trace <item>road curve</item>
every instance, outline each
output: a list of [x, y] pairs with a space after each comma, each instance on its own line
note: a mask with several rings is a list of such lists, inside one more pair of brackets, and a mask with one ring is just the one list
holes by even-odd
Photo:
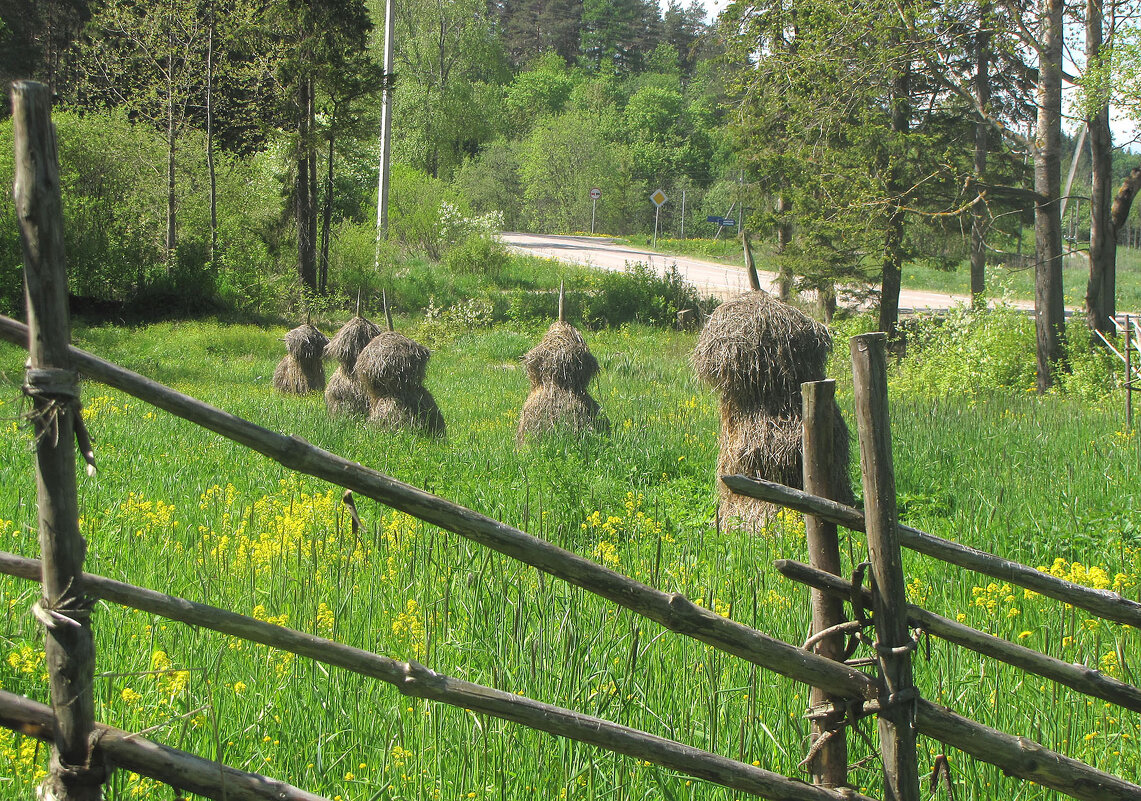
[[[623, 271], [632, 263], [644, 263], [662, 275], [674, 264], [681, 274], [702, 293], [725, 299], [733, 297], [748, 289], [748, 281], [743, 268], [684, 256], [667, 255], [617, 244], [614, 240], [600, 237], [544, 235], [510, 232], [501, 234], [503, 242], [514, 252], [613, 271]], [[969, 305], [969, 296], [903, 289], [900, 294], [901, 312], [947, 309], [957, 305]], [[758, 271], [762, 288], [776, 293], [776, 272]], [[1031, 302], [1017, 301], [1012, 304], [1021, 308], [1034, 308]]]

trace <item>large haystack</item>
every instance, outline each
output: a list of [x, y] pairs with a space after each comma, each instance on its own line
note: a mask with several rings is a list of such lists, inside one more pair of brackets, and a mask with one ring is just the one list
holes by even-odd
[[370, 406], [369, 422], [389, 427], [418, 429], [430, 434], [442, 436], [446, 431], [443, 417], [433, 397], [423, 386], [430, 353], [428, 349], [407, 337], [394, 331], [382, 331], [358, 354], [353, 374], [363, 387], [368, 397]]
[[327, 411], [333, 416], [366, 416], [369, 412], [369, 398], [353, 373], [358, 356], [371, 340], [381, 333], [380, 327], [358, 315], [344, 325], [325, 347], [324, 356], [338, 360], [339, 365], [328, 383], [325, 392]]
[[518, 441], [532, 435], [543, 435], [560, 428], [573, 431], [606, 430], [609, 425], [598, 404], [587, 392], [587, 386], [599, 369], [598, 362], [590, 352], [582, 335], [572, 326], [561, 320], [553, 324], [539, 344], [523, 357], [524, 367], [531, 384], [531, 390], [523, 406], [517, 436]]
[[287, 354], [276, 367], [273, 379], [273, 386], [281, 392], [292, 394], [306, 394], [310, 392], [324, 390], [326, 384], [322, 355], [329, 340], [311, 324], [307, 323], [288, 332], [284, 338]]
[[[720, 451], [717, 476], [740, 473], [800, 488], [802, 484], [801, 383], [823, 379], [832, 340], [826, 327], [794, 308], [761, 291], [752, 291], [722, 305], [711, 314], [692, 356], [697, 374], [719, 391], [721, 411]], [[769, 504], [732, 493], [719, 481], [722, 516], [737, 517], [754, 526], [766, 522], [777, 510]], [[843, 501], [851, 501], [848, 473], [849, 434], [837, 408], [834, 409], [836, 474]]]

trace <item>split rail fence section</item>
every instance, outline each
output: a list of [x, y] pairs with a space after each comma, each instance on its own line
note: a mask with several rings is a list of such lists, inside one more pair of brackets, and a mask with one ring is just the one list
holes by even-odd
[[[903, 801], [919, 799], [915, 738], [921, 733], [997, 766], [1008, 773], [1084, 800], [1141, 799], [1141, 788], [1025, 739], [993, 730], [918, 697], [911, 681], [912, 625], [1131, 709], [1141, 709], [1141, 691], [965, 627], [905, 604], [900, 545], [1025, 586], [1117, 621], [1141, 626], [1141, 605], [1054, 579], [1037, 571], [908, 529], [897, 522], [887, 412], [884, 337], [874, 334], [852, 340], [866, 513], [827, 500], [822, 442], [832, 426], [819, 427], [817, 408], [831, 408], [831, 382], [806, 385], [806, 486], [818, 496], [737, 476], [723, 479], [735, 490], [805, 512], [815, 567], [780, 562], [782, 572], [822, 588], [813, 598], [817, 634], [801, 649], [700, 607], [679, 594], [662, 592], [509, 526], [292, 437], [275, 433], [70, 346], [58, 176], [48, 90], [40, 84], [21, 82], [13, 85], [17, 209], [25, 251], [28, 326], [0, 317], [0, 337], [30, 351], [25, 391], [32, 399], [41, 561], [0, 553], [0, 573], [42, 582], [44, 592], [32, 611], [44, 625], [52, 707], [0, 691], [0, 725], [52, 743], [51, 770], [40, 790], [44, 799], [99, 799], [109, 770], [121, 767], [200, 795], [223, 800], [319, 798], [282, 782], [219, 764], [95, 722], [92, 695], [94, 664], [91, 611], [96, 598], [287, 651], [394, 685], [403, 694], [447, 703], [613, 751], [756, 796], [793, 801], [868, 800], [844, 785], [843, 721], [877, 715], [886, 797]], [[440, 674], [414, 662], [403, 662], [252, 618], [82, 572], [85, 544], [79, 532], [73, 436], [90, 467], [94, 459], [79, 412], [78, 375], [94, 379], [264, 454], [290, 469], [311, 475], [399, 510], [585, 589], [672, 630], [813, 688], [815, 739], [808, 756], [815, 785], [598, 718]], [[861, 588], [836, 576], [835, 523], [868, 533], [872, 588]], [[836, 649], [837, 635], [856, 631], [873, 646], [872, 675], [845, 663], [846, 649]], [[843, 622], [836, 597], [854, 600], [856, 623]]]

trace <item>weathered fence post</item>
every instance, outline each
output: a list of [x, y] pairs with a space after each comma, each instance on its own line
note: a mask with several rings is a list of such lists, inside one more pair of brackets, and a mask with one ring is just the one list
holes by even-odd
[[919, 793], [915, 719], [916, 697], [912, 676], [911, 654], [915, 645], [907, 629], [905, 584], [897, 525], [896, 493], [892, 457], [886, 371], [886, 333], [873, 333], [851, 338], [856, 415], [858, 423], [868, 547], [874, 580], [873, 601], [877, 657], [882, 678], [879, 725], [885, 782], [885, 798], [889, 801], [918, 801]]
[[[839, 487], [834, 486], [834, 448], [835, 380], [802, 383], [803, 476], [804, 490], [810, 494], [831, 499], [839, 499]], [[836, 728], [843, 716], [843, 699], [813, 687], [809, 695], [812, 710], [830, 705], [834, 711], [828, 717], [812, 718], [810, 756], [807, 767], [811, 771], [814, 783], [828, 787], [841, 787], [847, 784], [847, 752], [844, 728]], [[842, 569], [836, 525], [811, 515], [804, 515], [810, 565], [838, 576]], [[845, 621], [842, 600], [813, 588], [811, 592], [812, 638]], [[836, 632], [817, 641], [814, 647], [816, 653], [837, 661], [844, 661], [845, 640], [843, 632]], [[822, 736], [828, 739], [823, 745], [816, 745]]]
[[92, 758], [94, 649], [90, 623], [92, 603], [79, 586], [86, 546], [79, 530], [75, 466], [75, 426], [79, 411], [78, 376], [71, 368], [69, 353], [68, 287], [63, 246], [62, 214], [55, 133], [51, 121], [50, 91], [44, 84], [21, 80], [12, 86], [15, 154], [15, 204], [23, 243], [29, 342], [29, 358], [24, 390], [31, 398], [35, 438], [39, 539], [43, 563], [43, 593], [33, 611], [45, 627], [45, 654], [50, 677], [51, 696], [57, 722], [49, 772], [39, 790], [43, 801], [84, 801], [101, 798], [105, 770]]

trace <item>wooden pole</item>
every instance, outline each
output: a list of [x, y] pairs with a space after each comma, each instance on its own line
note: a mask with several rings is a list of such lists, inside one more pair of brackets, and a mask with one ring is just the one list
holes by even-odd
[[897, 504], [892, 457], [886, 374], [886, 333], [874, 333], [851, 338], [856, 413], [858, 424], [869, 556], [875, 584], [873, 599], [877, 657], [882, 680], [879, 721], [880, 742], [885, 782], [885, 798], [889, 801], [920, 801], [916, 746], [915, 707], [917, 698], [912, 677], [911, 653], [914, 645], [907, 627], [905, 582], [897, 526]]
[[[802, 384], [803, 476], [805, 490], [815, 495], [832, 498], [837, 497], [840, 488], [833, 486], [834, 437], [835, 381], [825, 380]], [[817, 688], [811, 688], [809, 697], [812, 708], [829, 703], [835, 711], [830, 716], [812, 719], [808, 767], [816, 784], [833, 788], [847, 785], [847, 749], [844, 729], [838, 726], [843, 716], [841, 698]], [[842, 569], [836, 524], [811, 515], [804, 516], [810, 564], [819, 570], [839, 576]], [[814, 636], [845, 621], [842, 600], [814, 588], [811, 593], [812, 631]], [[819, 639], [814, 648], [817, 654], [839, 662], [844, 662], [844, 634], [837, 634]], [[823, 746], [816, 746], [821, 737], [827, 738]]]
[[[186, 792], [214, 799], [229, 801], [327, 801], [324, 798], [264, 776], [243, 771], [141, 738], [136, 734], [100, 724], [94, 724], [100, 749], [116, 766], [157, 780]], [[4, 691], [0, 691], [0, 725], [39, 739], [50, 739], [56, 718], [49, 707]]]
[[[630, 733], [634, 730], [587, 716], [578, 717], [585, 724], [573, 735], [559, 728], [560, 718], [547, 716], [558, 708], [485, 687], [449, 679], [445, 682], [417, 682], [417, 677], [427, 669], [412, 663], [404, 663], [270, 623], [85, 572], [82, 580], [87, 591], [99, 598], [162, 617], [252, 641], [395, 684], [402, 694], [430, 699], [479, 711], [526, 725], [535, 719], [542, 730], [617, 750], [603, 742], [611, 726]], [[920, 732], [966, 752], [1013, 775], [1087, 801], [1141, 798], [1141, 787], [1053, 752], [1026, 738], [1001, 733], [924, 701], [919, 701], [917, 723]], [[40, 579], [40, 561], [0, 552], [0, 573], [35, 581]], [[853, 677], [846, 687], [848, 695], [862, 695], [863, 684]], [[864, 702], [865, 713], [878, 708], [878, 701]], [[657, 764], [684, 771], [681, 765], [663, 760]], [[512, 702], [528, 706], [527, 710], [512, 712]], [[819, 658], [807, 652], [803, 652], [806, 662]], [[586, 739], [592, 726], [598, 738]], [[634, 756], [647, 752], [621, 751]], [[431, 674], [439, 681], [447, 677]]]
[[1132, 355], [1132, 344], [1131, 315], [1125, 314], [1125, 341], [1124, 345], [1126, 381], [1125, 386], [1127, 427], [1130, 431], [1133, 426], [1133, 410], [1132, 397], [1134, 384], [1133, 380]]
[[[1071, 664], [1010, 641], [977, 630], [909, 603], [907, 609], [908, 623], [936, 637], [1067, 686], [1089, 696], [1096, 697], [1135, 712], [1141, 712], [1141, 688], [1113, 679], [1092, 668], [1079, 664]], [[778, 560], [774, 565], [782, 575], [843, 600], [851, 599], [853, 589], [851, 582], [839, 576], [790, 560]], [[871, 600], [870, 591], [863, 589], [869, 604]]]
[[[404, 662], [225, 610], [85, 573], [83, 583], [98, 597], [153, 614], [277, 648], [391, 684], [403, 695], [437, 701], [513, 722], [558, 736], [593, 745], [725, 786], [767, 798], [794, 801], [873, 801], [864, 795], [813, 787], [756, 766], [743, 763], [616, 723], [504, 691], [443, 675], [415, 662]], [[39, 564], [34, 560], [0, 553], [0, 572], [36, 580]]]
[[106, 771], [92, 757], [94, 648], [90, 623], [92, 603], [78, 586], [87, 546], [79, 531], [75, 466], [75, 421], [79, 408], [78, 376], [71, 368], [69, 349], [70, 332], [60, 190], [55, 134], [51, 121], [51, 93], [44, 84], [21, 80], [12, 86], [15, 156], [15, 201], [24, 253], [29, 355], [25, 391], [32, 398], [38, 507], [39, 542], [44, 566], [43, 593], [34, 610], [45, 628], [45, 648], [55, 720], [50, 772], [39, 789], [41, 801], [93, 801], [100, 798]]
[[[295, 471], [311, 475], [409, 514], [578, 586], [669, 628], [795, 680], [841, 693], [873, 698], [878, 694], [874, 682], [859, 670], [827, 660], [696, 605], [679, 593], [666, 593], [501, 522], [312, 445], [301, 438], [271, 431], [73, 347], [70, 352], [74, 363], [82, 373], [262, 453]], [[16, 333], [26, 331], [26, 326], [0, 315], [0, 337], [17, 345], [28, 343]]]
[[753, 257], [747, 232], [742, 229], [741, 238], [742, 236], [745, 264], [748, 278], [751, 290], [758, 291], [762, 288]]
[[[1058, 578], [1046, 572], [932, 535], [901, 523], [897, 528], [902, 546], [926, 555], [1033, 591], [1086, 610], [1104, 619], [1141, 629], [1141, 603], [1123, 597], [1116, 592], [1091, 588]], [[827, 519], [855, 531], [866, 531], [864, 514], [857, 509], [772, 482], [738, 475], [722, 477], [722, 481], [735, 492]]]

